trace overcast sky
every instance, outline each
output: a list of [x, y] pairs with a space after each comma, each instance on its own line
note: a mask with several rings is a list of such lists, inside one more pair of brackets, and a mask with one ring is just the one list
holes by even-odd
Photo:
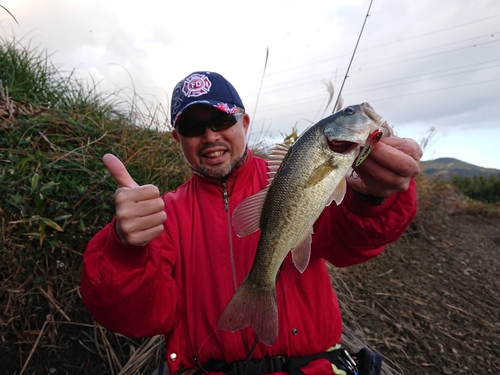
[[[500, 0], [373, 0], [370, 16], [366, 16], [371, 0], [302, 0], [192, 1], [60, 0], [5, 0], [1, 2], [16, 18], [19, 24], [0, 8], [0, 32], [7, 37], [12, 36], [48, 51], [52, 61], [68, 71], [75, 69], [78, 75], [98, 82], [103, 91], [134, 88], [143, 97], [151, 95], [168, 107], [172, 90], [177, 82], [193, 71], [210, 70], [220, 72], [236, 87], [253, 121], [251, 142], [264, 135], [276, 143], [296, 125], [300, 132], [332, 111], [333, 102], [327, 109], [328, 93], [324, 82], [332, 82], [338, 91], [342, 84], [365, 18], [366, 24], [342, 92], [345, 105], [369, 102], [395, 129], [397, 135], [422, 140], [435, 127], [431, 146], [425, 149], [424, 160], [452, 157], [480, 166], [500, 169]], [[267, 67], [264, 73], [267, 49], [269, 51]]]

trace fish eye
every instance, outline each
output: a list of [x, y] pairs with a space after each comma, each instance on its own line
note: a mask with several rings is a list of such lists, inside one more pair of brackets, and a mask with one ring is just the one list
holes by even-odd
[[347, 115], [353, 115], [355, 112], [354, 108], [349, 106], [344, 109], [344, 114]]

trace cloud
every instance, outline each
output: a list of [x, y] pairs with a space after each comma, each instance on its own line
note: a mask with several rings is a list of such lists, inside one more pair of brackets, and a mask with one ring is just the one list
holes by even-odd
[[[169, 94], [177, 82], [192, 71], [208, 69], [220, 72], [235, 85], [254, 121], [255, 132], [262, 128], [275, 141], [297, 124], [300, 132], [332, 110], [332, 105], [325, 110], [328, 98], [325, 81], [334, 82], [337, 92], [346, 79], [342, 94], [346, 105], [367, 101], [402, 133], [414, 134], [434, 126], [446, 142], [446, 134], [474, 138], [474, 132], [466, 129], [491, 129], [500, 126], [500, 3], [495, 0], [460, 1], [452, 0], [378, 0], [374, 1], [349, 72], [345, 77], [370, 2], [366, 0], [325, 2], [321, 0], [291, 0], [234, 2], [229, 0], [208, 2], [199, 0], [172, 3], [144, 0], [140, 3], [114, 0], [94, 1], [40, 0], [35, 8], [33, 1], [8, 0], [3, 3], [18, 19], [19, 25], [7, 18], [1, 25], [4, 33], [32, 39], [32, 44], [43, 46], [56, 62], [84, 77], [91, 75], [106, 90], [132, 88], [144, 95], [153, 94], [168, 107]], [[269, 53], [268, 65], [263, 77], [266, 49]], [[495, 157], [496, 163], [500, 169], [500, 157]], [[454, 147], [440, 147], [451, 151]]]

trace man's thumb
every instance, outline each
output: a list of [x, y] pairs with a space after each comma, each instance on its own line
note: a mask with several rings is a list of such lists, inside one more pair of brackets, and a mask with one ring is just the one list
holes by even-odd
[[105, 154], [102, 159], [106, 167], [109, 171], [117, 183], [119, 188], [125, 187], [128, 188], [134, 188], [139, 186], [132, 178], [124, 165], [117, 157], [112, 154]]

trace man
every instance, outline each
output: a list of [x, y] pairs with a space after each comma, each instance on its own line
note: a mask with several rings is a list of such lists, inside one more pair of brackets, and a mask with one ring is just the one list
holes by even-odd
[[[171, 106], [173, 134], [193, 172], [191, 179], [174, 191], [161, 196], [157, 187], [150, 185], [139, 186], [129, 175], [124, 165], [114, 156], [105, 154], [103, 161], [119, 186], [115, 194], [116, 218], [91, 240], [85, 253], [82, 281], [82, 298], [95, 320], [109, 330], [136, 337], [165, 334], [167, 363], [171, 374], [187, 371], [215, 371], [253, 375], [298, 369], [304, 374], [329, 373], [347, 368], [348, 358], [326, 358], [328, 349], [337, 356], [343, 353], [332, 349], [341, 341], [342, 325], [338, 303], [330, 284], [325, 259], [340, 268], [365, 261], [379, 254], [385, 245], [398, 239], [416, 214], [416, 196], [413, 178], [419, 171], [419, 162], [422, 152], [416, 141], [394, 137], [384, 138], [356, 171], [358, 177], [348, 177], [349, 188], [342, 204], [328, 206], [314, 225], [311, 261], [302, 275], [295, 269], [289, 256], [284, 261], [277, 280], [277, 298], [279, 317], [279, 335], [272, 347], [259, 342], [253, 330], [248, 328], [233, 333], [217, 329], [217, 322], [224, 308], [251, 268], [259, 237], [258, 232], [239, 238], [231, 226], [232, 213], [241, 201], [267, 187], [267, 165], [264, 160], [253, 156], [246, 143], [250, 119], [236, 90], [225, 78], [215, 72], [194, 72], [180, 82], [174, 90]], [[290, 358], [299, 358], [292, 366]], [[252, 368], [250, 359], [257, 361]]]

